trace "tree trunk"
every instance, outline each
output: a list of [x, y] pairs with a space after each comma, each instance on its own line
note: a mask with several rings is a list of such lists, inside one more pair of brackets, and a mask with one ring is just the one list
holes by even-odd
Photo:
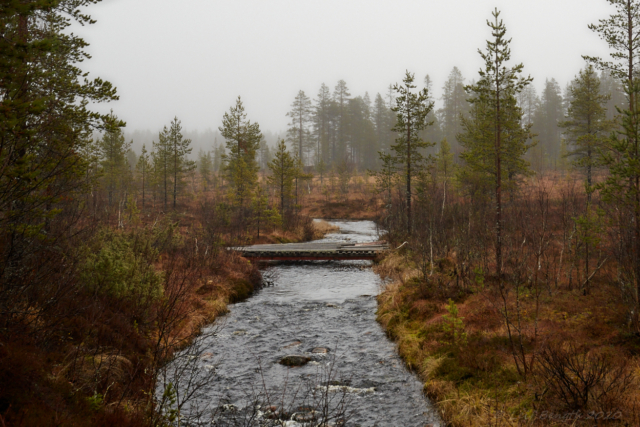
[[412, 223], [411, 200], [411, 117], [409, 112], [407, 115], [407, 192], [406, 196], [407, 212], [407, 228], [408, 236], [411, 236], [412, 232]]

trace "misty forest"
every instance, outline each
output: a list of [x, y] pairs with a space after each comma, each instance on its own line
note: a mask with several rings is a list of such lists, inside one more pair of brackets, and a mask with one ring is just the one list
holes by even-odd
[[[509, 15], [496, 8], [477, 20], [487, 37], [467, 42], [478, 49], [476, 58], [455, 58], [460, 62], [481, 60], [482, 68], [471, 76], [454, 67], [442, 82], [409, 69], [380, 92], [353, 93], [346, 80], [320, 82], [314, 94], [300, 90], [289, 99], [286, 131], [263, 129], [246, 103], [251, 95], [237, 96], [206, 131], [183, 128], [181, 116], [168, 117], [160, 130], [130, 130], [112, 103], [122, 95], [113, 83], [85, 72], [88, 42], [69, 29], [95, 23], [87, 13], [98, 0], [0, 0], [0, 426], [640, 426], [640, 0], [606, 0], [612, 14], [584, 23], [610, 52], [606, 58], [574, 52], [585, 61], [569, 82], [529, 74], [527, 64], [513, 61]], [[242, 247], [281, 248], [377, 247], [370, 261], [310, 260], [259, 261], [249, 258]]]

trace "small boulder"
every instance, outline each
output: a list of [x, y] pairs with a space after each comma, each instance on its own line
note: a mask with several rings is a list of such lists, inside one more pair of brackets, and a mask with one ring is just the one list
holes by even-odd
[[295, 367], [304, 366], [312, 360], [310, 358], [303, 355], [289, 355], [282, 358], [279, 363], [285, 366], [291, 367]]
[[328, 354], [330, 350], [328, 348], [320, 347], [316, 347], [311, 350], [311, 353], [318, 354]]

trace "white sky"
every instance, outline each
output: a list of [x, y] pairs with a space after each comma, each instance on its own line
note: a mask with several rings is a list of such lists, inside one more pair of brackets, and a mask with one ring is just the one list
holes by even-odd
[[524, 62], [525, 73], [533, 75], [538, 91], [546, 78], [555, 77], [563, 87], [584, 64], [581, 54], [608, 56], [607, 46], [586, 26], [610, 15], [612, 9], [605, 0], [240, 0], [105, 0], [87, 10], [99, 22], [95, 25], [74, 30], [88, 41], [93, 59], [82, 65], [83, 69], [110, 81], [117, 87], [121, 100], [99, 109], [113, 111], [128, 123], [127, 131], [150, 129], [155, 132], [177, 115], [186, 130], [218, 129], [223, 114], [241, 95], [250, 120], [258, 122], [263, 130], [280, 131], [288, 127], [286, 113], [299, 89], [314, 99], [321, 83], [325, 82], [332, 90], [339, 79], [345, 80], [353, 96], [383, 93], [389, 84], [401, 81], [406, 69], [415, 73], [421, 84], [425, 74], [431, 74], [436, 99], [441, 96], [441, 87], [453, 66], [458, 66], [467, 80], [475, 79], [482, 63], [476, 49], [483, 48], [490, 32], [486, 24], [495, 6], [500, 9], [510, 37], [514, 62]]

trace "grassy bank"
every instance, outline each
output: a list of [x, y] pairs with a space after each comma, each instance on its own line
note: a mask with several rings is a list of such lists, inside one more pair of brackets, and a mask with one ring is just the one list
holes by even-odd
[[[203, 327], [227, 311], [228, 304], [247, 298], [262, 282], [257, 266], [223, 247], [224, 236], [188, 220], [181, 224], [180, 218], [165, 218], [145, 224], [138, 223], [124, 228], [109, 227], [83, 233], [67, 241], [61, 241], [56, 253], [46, 253], [51, 259], [41, 261], [61, 267], [46, 277], [47, 283], [58, 283], [55, 293], [42, 296], [41, 311], [4, 321], [3, 338], [0, 343], [0, 426], [134, 426], [163, 425], [168, 421], [155, 411], [154, 394], [156, 376], [178, 351], [191, 343]], [[307, 238], [319, 238], [334, 228], [328, 223], [313, 223], [306, 221], [300, 228], [284, 233], [273, 231], [264, 238], [275, 240], [301, 241]], [[55, 304], [46, 305], [53, 297]]]
[[458, 280], [454, 259], [440, 259], [426, 276], [414, 254], [401, 250], [387, 254], [376, 267], [378, 274], [391, 280], [379, 299], [378, 320], [397, 343], [399, 352], [410, 369], [416, 372], [424, 382], [424, 392], [434, 402], [445, 420], [452, 426], [471, 426], [640, 425], [639, 392], [638, 388], [640, 337], [627, 331], [624, 311], [613, 285], [599, 282], [587, 299], [581, 291], [566, 288], [542, 289], [530, 286], [503, 298], [496, 283], [489, 277], [477, 271], [472, 285]]

